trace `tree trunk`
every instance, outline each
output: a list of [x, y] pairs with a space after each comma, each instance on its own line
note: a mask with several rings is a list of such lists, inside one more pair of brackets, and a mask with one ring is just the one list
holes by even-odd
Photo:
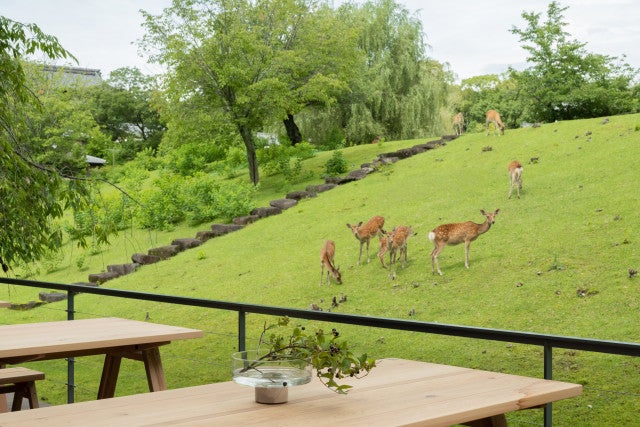
[[250, 178], [253, 184], [257, 185], [259, 181], [259, 173], [255, 145], [252, 134], [249, 128], [242, 125], [238, 125], [238, 129], [242, 137], [246, 150], [246, 155], [248, 163]]
[[302, 136], [300, 131], [297, 125], [294, 120], [294, 116], [292, 114], [288, 114], [286, 119], [283, 120], [287, 134], [287, 135], [293, 147], [298, 143], [302, 142]]

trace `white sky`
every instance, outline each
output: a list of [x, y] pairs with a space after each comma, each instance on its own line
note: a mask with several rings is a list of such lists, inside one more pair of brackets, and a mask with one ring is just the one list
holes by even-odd
[[[522, 11], [541, 13], [544, 20], [549, 0], [490, 0], [486, 1], [468, 0], [447, 1], [419, 0], [396, 0], [411, 12], [415, 12], [423, 23], [423, 29], [430, 47], [428, 56], [440, 62], [447, 62], [459, 79], [485, 74], [497, 74], [507, 70], [508, 65], [522, 70], [525, 64], [526, 52], [521, 48], [517, 37], [509, 32], [512, 27], [525, 28], [526, 24], [521, 15]], [[126, 66], [138, 67], [143, 73], [152, 74], [162, 71], [157, 65], [149, 64], [137, 55], [137, 46], [133, 43], [142, 37], [140, 8], [156, 15], [170, 4], [170, 0], [0, 0], [0, 15], [24, 23], [35, 23], [46, 33], [56, 36], [64, 47], [78, 58], [80, 67], [101, 69], [104, 79], [115, 69]], [[560, 6], [570, 6], [564, 15], [571, 38], [587, 44], [586, 49], [591, 52], [619, 57], [626, 55], [626, 61], [635, 68], [640, 68], [640, 0], [560, 0]]]

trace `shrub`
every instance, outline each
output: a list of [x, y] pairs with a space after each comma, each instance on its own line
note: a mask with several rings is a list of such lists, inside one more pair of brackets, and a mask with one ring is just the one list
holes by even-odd
[[327, 175], [332, 176], [336, 176], [341, 174], [347, 172], [348, 168], [348, 163], [342, 154], [341, 150], [335, 150], [331, 158], [326, 162], [325, 166]]

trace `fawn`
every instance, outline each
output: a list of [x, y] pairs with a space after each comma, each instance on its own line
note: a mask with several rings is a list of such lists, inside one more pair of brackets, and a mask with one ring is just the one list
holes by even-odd
[[430, 240], [435, 246], [431, 254], [432, 264], [432, 274], [435, 274], [435, 268], [437, 268], [438, 273], [442, 275], [439, 265], [438, 256], [444, 247], [448, 245], [455, 245], [465, 242], [465, 267], [469, 269], [469, 249], [471, 242], [477, 239], [479, 235], [487, 232], [495, 221], [495, 216], [499, 213], [499, 209], [492, 213], [488, 213], [483, 210], [479, 211], [487, 218], [483, 224], [477, 224], [471, 221], [447, 224], [440, 225], [431, 231], [428, 236]]
[[360, 264], [363, 246], [366, 242], [367, 256], [367, 262], [370, 263], [369, 252], [369, 243], [372, 238], [377, 235], [383, 234], [386, 232], [382, 229], [385, 219], [381, 216], [374, 216], [364, 225], [362, 225], [362, 221], [355, 225], [351, 225], [347, 222], [347, 227], [349, 228], [360, 243], [360, 249], [358, 261], [358, 266]]
[[523, 166], [521, 162], [514, 160], [508, 166], [509, 175], [510, 179], [510, 189], [508, 195], [509, 200], [512, 195], [513, 188], [516, 186], [517, 192], [517, 197], [520, 198], [520, 191], [522, 187], [522, 178]]
[[390, 256], [389, 263], [390, 266], [395, 264], [397, 257], [402, 260], [402, 267], [405, 267], [407, 259], [407, 243], [409, 238], [415, 234], [412, 227], [403, 226], [399, 226], [394, 228], [391, 232], [380, 237], [378, 257], [382, 264], [383, 268], [387, 268], [384, 262], [384, 256], [388, 250]]
[[326, 240], [320, 252], [321, 268], [320, 285], [322, 285], [324, 275], [324, 271], [325, 267], [327, 268], [326, 279], [328, 286], [330, 283], [330, 275], [332, 275], [339, 284], [342, 284], [341, 274], [338, 268], [334, 268], [335, 245], [334, 241], [330, 240]]

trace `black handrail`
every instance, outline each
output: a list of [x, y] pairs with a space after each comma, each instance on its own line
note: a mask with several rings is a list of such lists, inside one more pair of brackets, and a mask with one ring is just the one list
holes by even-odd
[[[77, 284], [64, 284], [9, 278], [0, 278], [0, 283], [14, 285], [66, 291], [68, 295], [67, 310], [67, 318], [72, 321], [75, 310], [74, 305], [74, 295], [80, 293], [94, 294], [115, 297], [234, 311], [238, 312], [238, 350], [245, 350], [245, 319], [246, 313], [264, 314], [363, 326], [397, 330], [437, 334], [451, 336], [543, 346], [544, 352], [544, 379], [552, 379], [552, 348], [560, 348], [632, 356], [640, 356], [640, 344], [636, 343], [543, 334], [487, 328], [465, 326], [399, 319], [356, 315], [234, 302], [177, 296], [104, 288]], [[69, 383], [68, 402], [73, 403], [73, 360], [69, 360]], [[551, 404], [546, 404], [544, 414], [544, 426], [551, 426]]]

